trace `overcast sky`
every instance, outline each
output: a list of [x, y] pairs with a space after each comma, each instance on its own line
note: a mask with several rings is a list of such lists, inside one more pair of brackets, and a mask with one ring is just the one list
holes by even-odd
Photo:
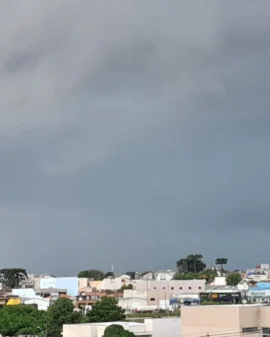
[[264, 0], [185, 0], [51, 0], [10, 0], [0, 2], [0, 112], [0, 238], [1, 252], [0, 267], [24, 267], [30, 272], [52, 272], [56, 274], [73, 275], [82, 269], [95, 268], [107, 271], [113, 263], [116, 271], [163, 269], [175, 268], [176, 260], [190, 253], [202, 253], [208, 263], [218, 257], [227, 257], [231, 268], [252, 267], [261, 262], [269, 263], [270, 206], [270, 0]]

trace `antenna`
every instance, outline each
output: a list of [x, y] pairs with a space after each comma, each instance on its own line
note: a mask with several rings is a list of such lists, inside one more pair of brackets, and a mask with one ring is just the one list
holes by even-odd
[[114, 272], [114, 265], [112, 263], [111, 268], [111, 272]]

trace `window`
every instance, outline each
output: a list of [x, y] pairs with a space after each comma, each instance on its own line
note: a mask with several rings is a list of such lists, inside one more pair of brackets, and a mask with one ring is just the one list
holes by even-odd
[[180, 290], [182, 290], [182, 287], [179, 287]]
[[264, 328], [262, 329], [263, 335], [263, 337], [270, 337], [270, 329], [268, 328]]
[[171, 290], [174, 290], [174, 287], [171, 287]]
[[199, 289], [201, 289], [200, 285], [198, 288]]
[[191, 287], [189, 287], [189, 290], [191, 290]]
[[165, 290], [165, 287], [162, 288]]
[[153, 288], [156, 289], [156, 287]]
[[150, 298], [150, 301], [155, 301], [155, 298]]
[[260, 330], [256, 327], [250, 327], [248, 328], [242, 328], [242, 332], [255, 332]]

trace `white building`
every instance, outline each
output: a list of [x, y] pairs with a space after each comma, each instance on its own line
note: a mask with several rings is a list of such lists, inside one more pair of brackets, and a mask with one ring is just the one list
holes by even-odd
[[21, 288], [19, 289], [12, 289], [12, 295], [17, 296], [19, 296], [21, 299], [26, 298], [35, 298], [37, 296], [35, 290], [30, 288]]
[[39, 297], [41, 298], [35, 297], [37, 298], [27, 299], [23, 300], [23, 303], [27, 305], [36, 305], [38, 309], [38, 310], [42, 310], [46, 311], [50, 305], [50, 299]]
[[46, 278], [41, 278], [40, 281], [40, 288], [43, 289], [56, 288], [56, 278], [52, 277], [44, 277]]
[[37, 295], [34, 289], [12, 289], [12, 295], [19, 296], [23, 304], [34, 304], [37, 306], [38, 310], [47, 310], [50, 305], [50, 299], [44, 298], [40, 297], [42, 296]]
[[97, 323], [75, 324], [63, 324], [63, 337], [103, 337], [105, 329], [109, 326], [113, 324], [122, 325], [124, 329], [134, 333], [135, 336], [146, 337], [152, 337], [152, 333], [153, 325], [152, 319], [146, 319], [144, 323], [130, 322], [111, 322]]
[[67, 289], [67, 294], [71, 296], [77, 296], [79, 292], [79, 281], [78, 277], [55, 277], [57, 278], [51, 277], [40, 278], [40, 288], [43, 289], [52, 289], [56, 288], [61, 289]]
[[116, 291], [120, 289], [124, 285], [130, 284], [129, 279], [128, 281], [125, 279], [121, 277], [117, 277], [113, 278], [106, 278], [102, 280], [98, 288], [98, 290], [104, 291], [102, 290]]

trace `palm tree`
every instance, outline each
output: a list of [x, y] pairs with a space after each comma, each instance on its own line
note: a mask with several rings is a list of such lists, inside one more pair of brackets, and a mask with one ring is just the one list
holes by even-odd
[[221, 276], [223, 276], [223, 265], [226, 265], [228, 261], [228, 259], [226, 258], [217, 258], [215, 262], [216, 265], [220, 265]]

